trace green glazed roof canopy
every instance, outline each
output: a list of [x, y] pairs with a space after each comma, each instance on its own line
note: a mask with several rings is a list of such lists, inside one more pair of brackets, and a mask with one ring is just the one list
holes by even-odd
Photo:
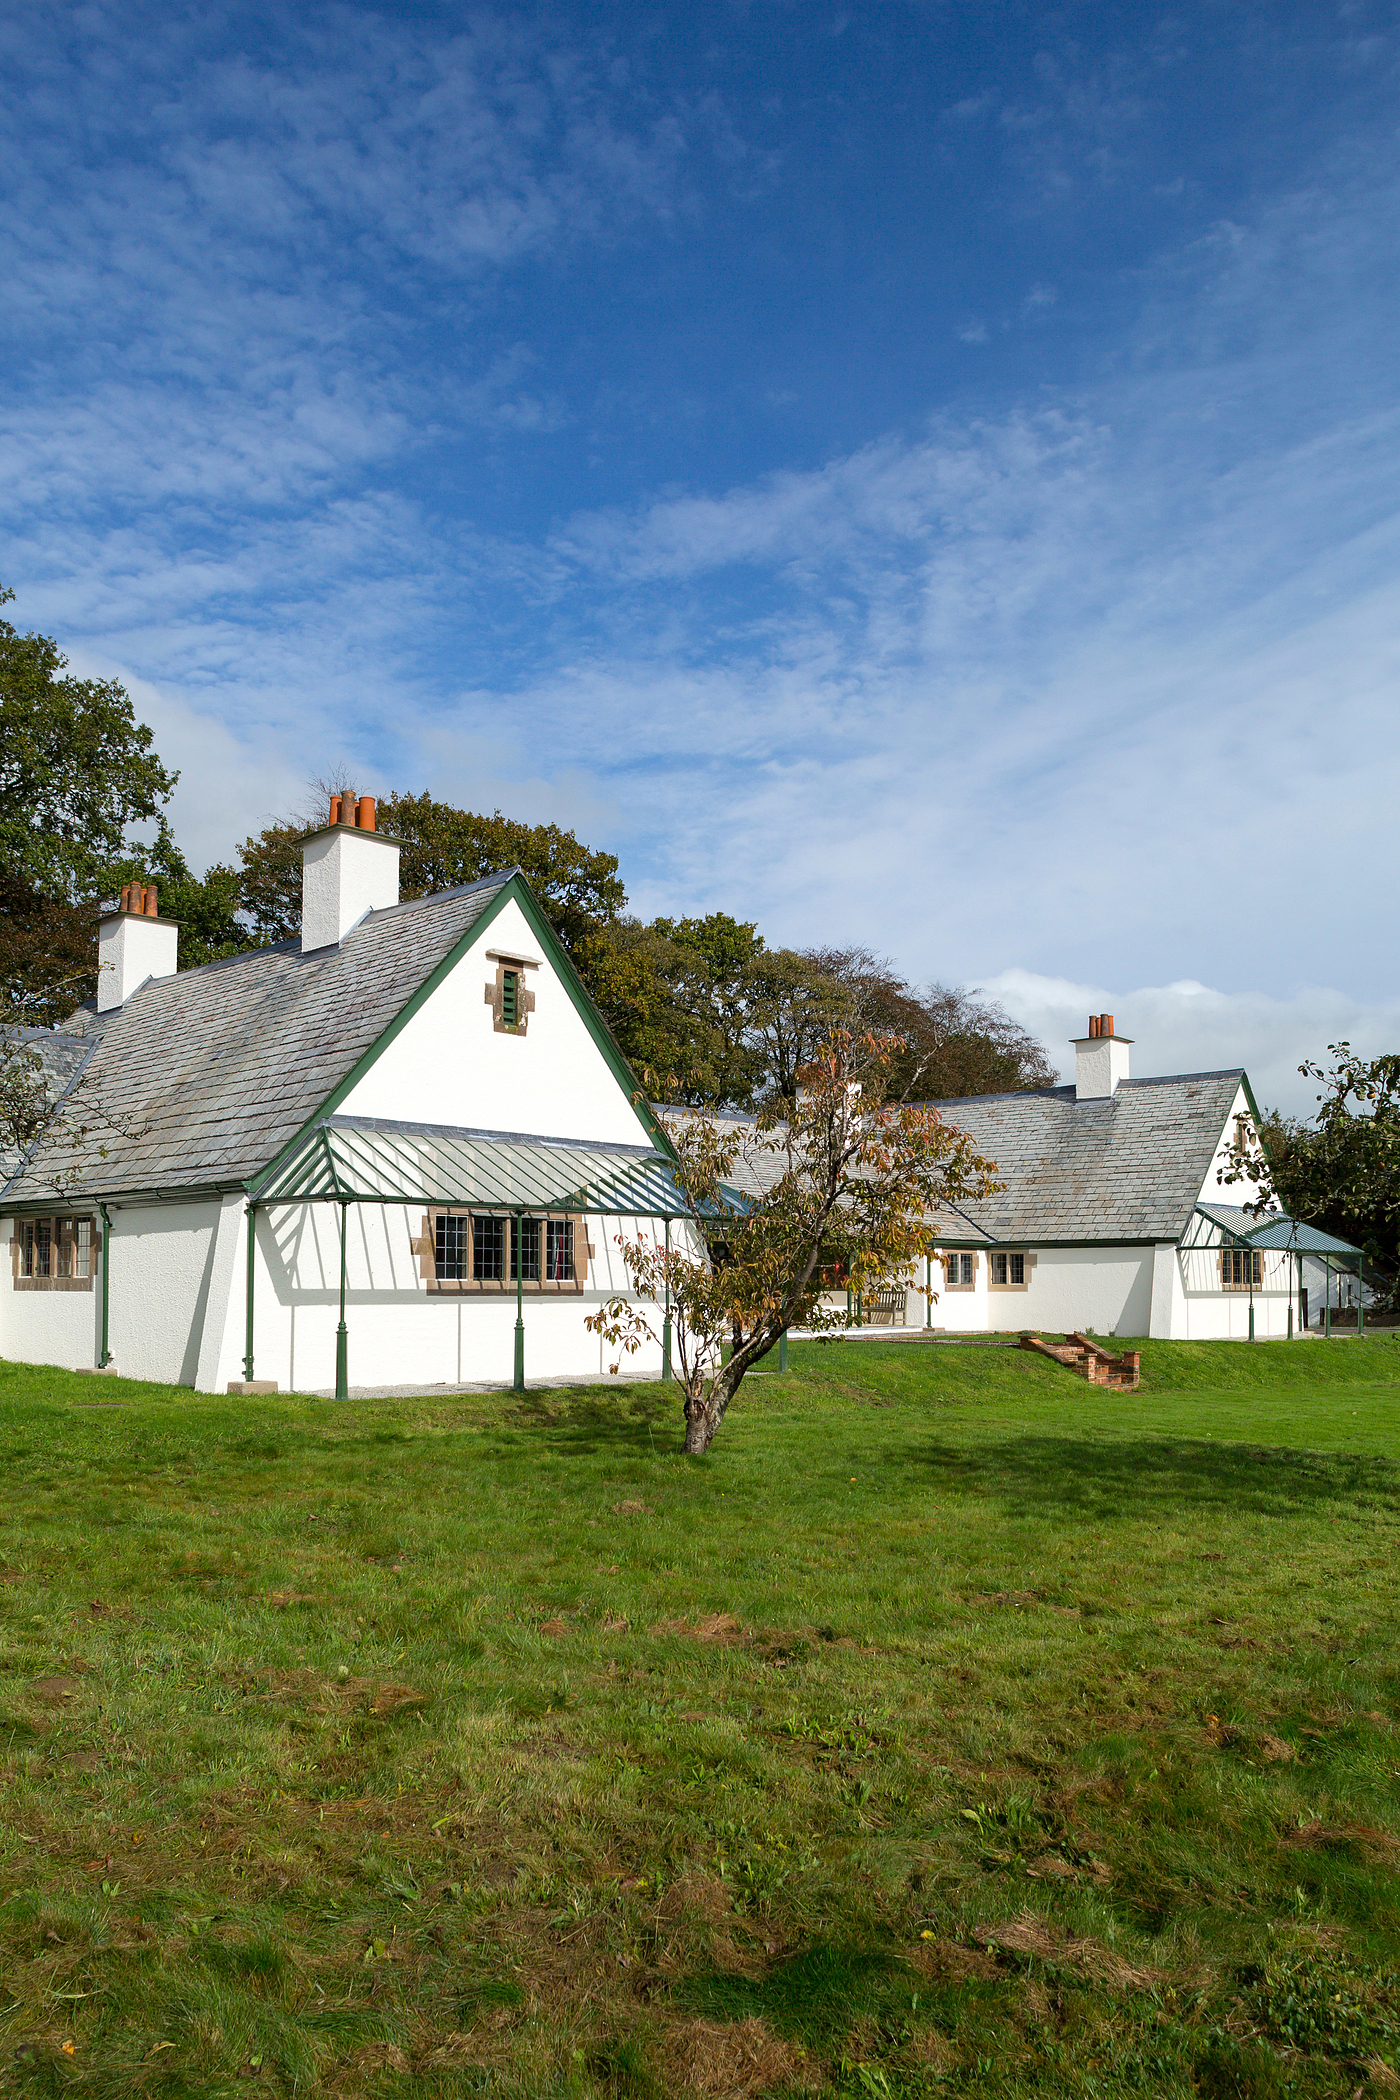
[[249, 1186], [250, 1197], [260, 1205], [311, 1201], [421, 1203], [487, 1210], [678, 1218], [689, 1214], [670, 1159], [651, 1148], [350, 1116], [330, 1116], [308, 1128], [297, 1148]]
[[1358, 1256], [1362, 1250], [1315, 1227], [1279, 1213], [1256, 1218], [1242, 1208], [1205, 1203], [1196, 1206], [1198, 1215], [1217, 1227], [1229, 1240], [1258, 1249], [1289, 1251], [1302, 1254]]

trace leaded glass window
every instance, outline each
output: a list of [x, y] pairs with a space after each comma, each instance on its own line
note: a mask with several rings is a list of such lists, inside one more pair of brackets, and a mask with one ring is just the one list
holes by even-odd
[[473, 1217], [473, 1281], [504, 1281], [506, 1273], [506, 1228], [509, 1221], [499, 1216], [478, 1215]]
[[466, 1216], [458, 1214], [439, 1213], [436, 1219], [434, 1256], [437, 1280], [463, 1281], [467, 1274], [469, 1231], [469, 1222]]

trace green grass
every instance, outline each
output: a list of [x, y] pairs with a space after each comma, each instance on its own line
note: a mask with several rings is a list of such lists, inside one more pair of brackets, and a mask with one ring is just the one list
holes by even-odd
[[1400, 1667], [1394, 1577], [1400, 1514], [1400, 1344], [1390, 1338], [1287, 1345], [1144, 1345], [1142, 1391], [1110, 1395], [1022, 1352], [858, 1343], [792, 1348], [793, 1372], [750, 1380], [708, 1459], [683, 1459], [675, 1400], [655, 1387], [351, 1403], [234, 1399], [0, 1365], [0, 1786], [0, 2090], [29, 2094], [664, 2095], [1337, 2095], [1384, 2090], [1400, 2060]]

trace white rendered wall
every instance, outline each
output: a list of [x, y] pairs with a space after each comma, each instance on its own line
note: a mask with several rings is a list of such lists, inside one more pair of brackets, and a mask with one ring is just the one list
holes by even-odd
[[1154, 1339], [1181, 1339], [1186, 1335], [1187, 1324], [1184, 1267], [1180, 1251], [1175, 1242], [1159, 1243], [1153, 1251], [1151, 1318], [1148, 1333]]
[[[126, 1376], [173, 1384], [194, 1385], [211, 1281], [218, 1206], [217, 1202], [154, 1205], [111, 1211], [112, 1229], [105, 1255], [110, 1259], [109, 1302], [109, 1349], [117, 1369]], [[100, 1292], [100, 1276], [93, 1287]]]
[[[988, 1252], [981, 1249], [973, 1289], [948, 1289], [941, 1283], [942, 1265], [934, 1262], [935, 1301], [931, 1325], [949, 1332], [1016, 1332], [1025, 1328], [1057, 1332], [1092, 1329], [1100, 1335], [1144, 1336], [1149, 1333], [1153, 1302], [1154, 1250], [1150, 1247], [1028, 1247], [1027, 1286], [1024, 1290], [991, 1287]], [[923, 1290], [910, 1293], [908, 1318], [923, 1324]]]
[[111, 1210], [111, 1228], [101, 1252], [90, 1291], [16, 1291], [8, 1272], [0, 1292], [0, 1353], [16, 1361], [57, 1364], [70, 1369], [92, 1368], [100, 1355], [102, 1262], [109, 1261], [109, 1351], [118, 1372], [130, 1377], [194, 1385], [210, 1288], [217, 1205], [208, 1202]]
[[1226, 1164], [1235, 1135], [1235, 1117], [1246, 1116], [1251, 1137], [1257, 1140], [1257, 1130], [1243, 1085], [1238, 1090], [1198, 1198], [1200, 1202], [1242, 1208], [1258, 1199], [1258, 1184], [1252, 1176], [1233, 1183], [1222, 1184], [1217, 1177]]
[[[512, 899], [341, 1104], [341, 1113], [639, 1145], [650, 1138], [519, 908]], [[498, 965], [485, 954], [488, 949], [538, 958], [543, 966], [526, 971], [525, 984], [536, 1000], [523, 1037], [497, 1031], [484, 992]]]
[[1151, 1320], [1154, 1250], [1149, 1246], [1053, 1247], [1033, 1249], [1035, 1266], [1028, 1269], [1028, 1288], [1023, 1292], [992, 1290], [988, 1296], [988, 1325], [995, 1330], [1044, 1329], [1051, 1332], [1092, 1331], [1099, 1335], [1146, 1336]]
[[[353, 1206], [348, 1210], [346, 1319], [350, 1384], [354, 1387], [486, 1383], [510, 1384], [514, 1370], [516, 1293], [430, 1293], [410, 1243], [421, 1235], [423, 1206]], [[284, 1206], [258, 1214], [254, 1320], [254, 1374], [290, 1391], [333, 1388], [339, 1315], [340, 1213], [336, 1205]], [[660, 1312], [653, 1317], [658, 1340], [631, 1357], [620, 1356], [584, 1327], [585, 1317], [628, 1283], [615, 1235], [636, 1239], [663, 1231], [650, 1220], [591, 1218], [584, 1225], [594, 1253], [583, 1292], [522, 1292], [526, 1379], [603, 1373], [620, 1360], [619, 1378], [658, 1376], [660, 1368]], [[244, 1268], [239, 1257], [224, 1350], [212, 1385], [243, 1376]]]
[[[949, 1290], [943, 1280], [945, 1273], [943, 1264], [936, 1259], [933, 1265], [933, 1288], [936, 1295], [933, 1310], [932, 1325], [952, 1333], [987, 1331], [989, 1326], [987, 1281], [988, 1271], [986, 1250], [978, 1250], [972, 1290], [961, 1287]], [[1020, 1319], [1017, 1326], [1029, 1323]]]
[[[1192, 1340], [1249, 1339], [1250, 1291], [1221, 1289], [1218, 1246], [1176, 1252], [1181, 1282], [1183, 1326], [1172, 1338]], [[1255, 1338], [1286, 1336], [1290, 1304], [1296, 1309], [1296, 1262], [1284, 1252], [1262, 1252], [1262, 1286], [1253, 1292]]]
[[0, 1356], [12, 1361], [56, 1365], [70, 1370], [95, 1367], [100, 1347], [101, 1284], [98, 1270], [89, 1291], [15, 1290], [9, 1246], [19, 1221], [8, 1218], [0, 1222], [0, 1251], [3, 1255], [3, 1281], [0, 1285]]

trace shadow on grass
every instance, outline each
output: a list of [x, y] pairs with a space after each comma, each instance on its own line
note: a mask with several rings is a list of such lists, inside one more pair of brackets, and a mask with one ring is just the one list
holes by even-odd
[[1070, 1510], [1095, 1519], [1151, 1510], [1209, 1509], [1269, 1516], [1296, 1515], [1336, 1502], [1398, 1504], [1396, 1467], [1387, 1459], [1362, 1454], [1320, 1453], [1233, 1443], [1145, 1435], [1118, 1439], [1015, 1435], [981, 1447], [930, 1440], [887, 1455], [901, 1470], [924, 1466], [944, 1490], [986, 1497], [990, 1493], [1025, 1511]]
[[647, 1454], [657, 1449], [679, 1449], [685, 1432], [678, 1386], [669, 1391], [658, 1385], [623, 1385], [534, 1391], [521, 1395], [512, 1412], [519, 1424], [544, 1433], [560, 1455], [591, 1455], [604, 1452]]

